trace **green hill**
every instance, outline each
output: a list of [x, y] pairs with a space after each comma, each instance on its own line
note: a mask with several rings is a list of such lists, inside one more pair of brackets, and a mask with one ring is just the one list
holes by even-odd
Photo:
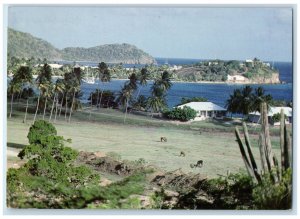
[[18, 31], [8, 28], [8, 55], [20, 58], [29, 58], [31, 57], [52, 60], [80, 61], [87, 61], [100, 62], [102, 61], [110, 63], [115, 63], [138, 64], [150, 64], [155, 63], [155, 59], [151, 56], [140, 49], [133, 45], [122, 43], [124, 44], [111, 44], [98, 46], [89, 48], [75, 47], [70, 47], [60, 50], [56, 48], [48, 42], [41, 39], [35, 37], [30, 34]]
[[10, 28], [8, 28], [8, 47], [7, 47], [9, 55], [21, 58], [31, 58], [29, 57], [41, 58], [41, 59], [45, 58], [49, 60], [60, 60], [61, 58], [61, 52], [56, 48], [46, 41], [43, 40], [35, 37], [30, 34], [18, 31], [16, 31]]
[[92, 61], [96, 62], [101, 61], [112, 63], [121, 63], [119, 62], [130, 64], [150, 64], [156, 62], [150, 55], [139, 49], [135, 46], [128, 44], [123, 44], [110, 44], [93, 47], [89, 48], [75, 47], [69, 47], [62, 50], [62, 55], [64, 60]]

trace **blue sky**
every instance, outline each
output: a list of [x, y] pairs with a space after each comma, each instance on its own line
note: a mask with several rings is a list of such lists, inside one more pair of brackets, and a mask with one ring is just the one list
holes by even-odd
[[83, 7], [59, 6], [44, 7], [38, 6], [10, 6], [8, 10], [8, 26], [21, 31], [30, 33], [35, 36], [46, 40], [57, 48], [74, 47], [89, 47], [112, 43], [128, 43], [133, 44], [155, 57], [215, 59], [247, 59], [257, 57], [262, 60], [277, 61], [292, 61], [292, 8], [190, 8], [150, 7], [111, 7], [87, 6]]

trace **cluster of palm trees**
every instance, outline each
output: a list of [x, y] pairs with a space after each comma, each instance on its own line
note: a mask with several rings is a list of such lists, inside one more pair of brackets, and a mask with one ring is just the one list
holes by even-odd
[[[128, 77], [129, 81], [126, 82], [121, 90], [117, 95], [117, 101], [123, 109], [125, 113], [124, 118], [124, 122], [125, 124], [128, 108], [130, 102], [132, 106], [138, 106], [141, 110], [142, 106], [151, 111], [153, 117], [153, 113], [162, 112], [166, 107], [166, 92], [170, 89], [172, 85], [171, 80], [171, 75], [167, 70], [161, 73], [160, 77], [155, 79], [153, 84], [151, 87], [151, 96], [146, 99], [143, 95], [139, 95], [142, 86], [146, 86], [149, 79], [149, 74], [148, 70], [144, 66], [140, 71], [138, 75], [134, 72]], [[134, 94], [137, 90], [137, 94], [134, 98]]]
[[267, 96], [265, 93], [265, 89], [264, 91], [263, 87], [259, 87], [254, 90], [253, 89], [253, 88], [248, 85], [241, 89], [235, 89], [227, 101], [226, 106], [228, 111], [232, 113], [236, 113], [240, 114], [247, 115], [251, 112], [256, 111], [260, 112], [260, 105], [262, 102], [266, 102], [268, 106], [271, 104], [272, 100], [272, 96], [268, 94]]
[[[32, 70], [31, 66], [20, 66], [13, 76], [13, 77], [9, 84], [8, 92], [11, 97], [11, 107], [9, 117], [11, 117], [13, 108], [13, 104], [14, 98], [16, 94], [20, 94], [28, 89], [25, 87], [29, 87], [35, 83], [38, 93], [33, 121], [34, 123], [37, 118], [38, 111], [43, 113], [42, 119], [45, 120], [46, 112], [50, 111], [49, 120], [50, 123], [53, 118], [53, 112], [55, 112], [54, 121], [55, 123], [58, 115], [60, 117], [63, 106], [65, 107], [65, 119], [70, 122], [73, 110], [78, 108], [80, 104], [77, 98], [80, 96], [81, 72], [80, 68], [75, 68], [70, 72], [66, 72], [63, 79], [58, 79], [54, 82], [52, 79], [52, 70], [50, 66], [46, 63], [40, 67], [38, 71], [38, 76], [35, 81], [33, 81]], [[29, 98], [27, 97], [26, 109], [23, 122], [26, 122], [28, 107]], [[68, 111], [70, 113], [67, 120], [67, 115]]]

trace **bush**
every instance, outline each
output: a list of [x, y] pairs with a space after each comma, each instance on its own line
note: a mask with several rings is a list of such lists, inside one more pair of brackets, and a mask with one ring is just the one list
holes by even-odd
[[[275, 122], [280, 122], [280, 120], [281, 114], [279, 113], [277, 113], [272, 116], [272, 120], [275, 124]], [[284, 113], [285, 119], [287, 119], [287, 117]]]
[[195, 118], [197, 114], [197, 112], [191, 108], [186, 106], [182, 107], [184, 108], [175, 108], [172, 110], [164, 112], [164, 116], [168, 118], [168, 119], [184, 121], [187, 121]]
[[27, 136], [28, 139], [30, 144], [37, 144], [41, 143], [41, 138], [43, 137], [56, 135], [57, 133], [56, 129], [55, 128], [52, 124], [47, 122], [43, 120], [37, 120], [39, 121], [35, 121], [35, 123], [30, 127], [29, 132]]
[[278, 183], [273, 183], [271, 175], [269, 174], [264, 175], [264, 176], [261, 183], [256, 186], [253, 191], [253, 196], [255, 204], [258, 209], [262, 209], [266, 210], [273, 209], [279, 210], [284, 209], [289, 209], [291, 208], [292, 200], [292, 173], [291, 169], [287, 169], [282, 175], [282, 180]]

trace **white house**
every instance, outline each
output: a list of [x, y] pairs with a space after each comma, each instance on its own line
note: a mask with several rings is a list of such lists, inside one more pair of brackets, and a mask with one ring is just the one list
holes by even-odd
[[[279, 113], [280, 115], [282, 109], [284, 110], [284, 114], [287, 116], [286, 120], [286, 124], [292, 123], [292, 108], [290, 107], [270, 107], [268, 114], [268, 119], [269, 123], [275, 125], [279, 125], [279, 122], [275, 122], [275, 124], [271, 117], [275, 114]], [[260, 117], [261, 117], [259, 112], [257, 111], [255, 112], [253, 112], [249, 113], [248, 117], [250, 121], [250, 122], [259, 123], [260, 123]]]
[[185, 106], [189, 107], [193, 109], [197, 112], [197, 117], [194, 119], [197, 120], [204, 120], [208, 118], [222, 118], [226, 113], [226, 109], [215, 104], [211, 102], [192, 102], [177, 106], [178, 108], [182, 108]]
[[241, 75], [236, 75], [230, 76], [232, 75], [227, 75], [227, 82], [242, 83], [248, 82], [248, 78], [245, 77]]

